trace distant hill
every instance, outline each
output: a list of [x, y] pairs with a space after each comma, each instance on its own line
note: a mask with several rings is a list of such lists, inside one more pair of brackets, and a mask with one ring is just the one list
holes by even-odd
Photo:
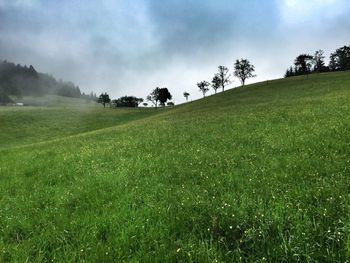
[[37, 72], [33, 66], [24, 66], [5, 61], [0, 61], [0, 103], [8, 103], [12, 102], [11, 97], [12, 96], [19, 98], [23, 96], [32, 96], [55, 95], [77, 98], [84, 98], [93, 100], [97, 99], [95, 94], [91, 93], [88, 95], [81, 92], [79, 87], [73, 83], [60, 80], [58, 81], [53, 77], [47, 74]]

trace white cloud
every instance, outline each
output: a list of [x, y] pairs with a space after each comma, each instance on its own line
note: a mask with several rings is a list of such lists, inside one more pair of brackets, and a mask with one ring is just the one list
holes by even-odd
[[299, 24], [312, 23], [313, 25], [322, 23], [326, 20], [330, 20], [343, 14], [349, 10], [350, 4], [349, 0], [285, 0], [280, 1], [280, 7], [281, 15], [283, 22], [291, 26]]

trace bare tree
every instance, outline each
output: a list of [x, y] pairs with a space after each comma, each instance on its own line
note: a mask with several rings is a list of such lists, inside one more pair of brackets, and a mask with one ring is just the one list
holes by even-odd
[[220, 86], [222, 89], [223, 92], [225, 87], [231, 83], [230, 79], [230, 75], [228, 73], [229, 69], [225, 66], [218, 66], [218, 73], [214, 76], [217, 76], [220, 81]]

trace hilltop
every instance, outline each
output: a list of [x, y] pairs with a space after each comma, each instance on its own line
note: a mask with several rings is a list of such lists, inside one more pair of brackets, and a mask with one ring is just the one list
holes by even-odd
[[349, 211], [350, 115], [350, 71], [309, 75], [258, 83], [230, 90], [196, 101], [167, 109], [104, 109], [89, 105], [82, 111], [73, 107], [0, 109], [0, 136], [1, 140], [0, 171], [0, 261], [21, 261], [156, 262], [343, 262], [349, 259]]

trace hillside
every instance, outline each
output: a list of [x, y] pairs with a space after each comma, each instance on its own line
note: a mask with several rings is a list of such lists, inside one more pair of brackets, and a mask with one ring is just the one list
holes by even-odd
[[24, 101], [31, 105], [39, 105], [34, 107], [8, 107], [0, 108], [0, 123], [4, 124], [0, 129], [0, 149], [54, 140], [60, 139], [64, 139], [68, 136], [76, 135], [81, 133], [94, 131], [105, 128], [123, 124], [157, 114], [162, 111], [156, 112], [151, 109], [143, 109], [127, 108], [115, 110], [116, 109], [105, 109], [99, 104], [92, 102], [87, 102], [81, 99], [56, 96], [46, 96], [39, 99], [36, 97], [25, 97]]
[[156, 111], [152, 109], [113, 110], [90, 107], [86, 110], [67, 107], [48, 109], [32, 108], [0, 109], [0, 182], [0, 261], [118, 262], [344, 262], [350, 258], [349, 214], [350, 158], [350, 71], [333, 73], [313, 74], [308, 79], [304, 76], [259, 83], [231, 90], [171, 109]]
[[[53, 76], [35, 71], [37, 70], [31, 65], [29, 67], [5, 61], [0, 61], [0, 105], [10, 103], [17, 100], [22, 100], [22, 97], [27, 96], [31, 96], [40, 97], [46, 95], [56, 95], [77, 98], [83, 98], [93, 100], [97, 100], [96, 95], [92, 94], [88, 95], [81, 93], [80, 88], [70, 81], [66, 82], [61, 80], [57, 81]], [[15, 99], [11, 98], [12, 95]]]

